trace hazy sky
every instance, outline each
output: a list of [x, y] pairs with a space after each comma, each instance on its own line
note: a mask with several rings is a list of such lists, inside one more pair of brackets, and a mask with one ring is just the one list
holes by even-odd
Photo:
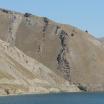
[[29, 12], [35, 14], [33, 15], [45, 16], [58, 22], [70, 24], [82, 29], [82, 30], [86, 30], [86, 29], [91, 33], [97, 37], [101, 37], [104, 36], [104, 0], [0, 0], [0, 7], [21, 12]]

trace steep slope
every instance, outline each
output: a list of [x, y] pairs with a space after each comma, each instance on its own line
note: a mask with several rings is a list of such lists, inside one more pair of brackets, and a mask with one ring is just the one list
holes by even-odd
[[2, 10], [1, 9], [0, 23], [1, 24], [0, 29], [0, 38], [5, 41], [9, 42], [11, 47], [15, 46], [25, 53], [25, 54], [43, 64], [56, 73], [60, 76], [67, 80], [71, 83], [76, 83], [76, 84], [80, 83], [86, 85], [87, 85], [88, 89], [91, 90], [104, 90], [103, 83], [104, 85], [104, 57], [103, 52], [104, 54], [104, 48], [102, 47], [102, 43], [95, 38], [91, 36], [88, 32], [84, 32], [76, 28], [69, 25], [64, 25], [57, 23], [54, 22], [45, 17], [38, 17], [27, 13], [23, 14], [18, 13], [14, 12], [6, 12]]
[[0, 88], [1, 94], [6, 94], [13, 93], [11, 94], [20, 93], [31, 93], [29, 92], [37, 93], [47, 93], [52, 92], [69, 91], [79, 91], [77, 87], [73, 85], [69, 85], [68, 81], [65, 80], [57, 75], [49, 69], [42, 64], [31, 58], [27, 56], [22, 52], [15, 47], [12, 47], [7, 43], [1, 40], [0, 41]]

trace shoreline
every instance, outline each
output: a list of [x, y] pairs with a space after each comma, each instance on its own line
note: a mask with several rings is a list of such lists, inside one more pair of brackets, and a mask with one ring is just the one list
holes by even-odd
[[15, 96], [19, 96], [32, 95], [43, 95], [56, 94], [60, 94], [65, 93], [63, 94], [71, 93], [69, 94], [76, 93], [88, 93], [86, 92], [51, 92], [47, 93], [27, 93], [15, 94], [4, 95], [0, 95], [0, 97], [4, 97]]
[[30, 93], [16, 94], [4, 95], [0, 95], [0, 97], [10, 97], [23, 96], [36, 95], [45, 95], [58, 94], [93, 94], [100, 93], [104, 93], [104, 92], [99, 91], [93, 92], [85, 92], [81, 91], [83, 92], [54, 92], [50, 93], [52, 92], [48, 93]]

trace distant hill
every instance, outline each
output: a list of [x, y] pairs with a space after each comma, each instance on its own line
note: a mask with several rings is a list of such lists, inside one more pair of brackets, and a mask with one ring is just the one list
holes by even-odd
[[98, 40], [102, 42], [104, 42], [104, 37], [100, 38]]

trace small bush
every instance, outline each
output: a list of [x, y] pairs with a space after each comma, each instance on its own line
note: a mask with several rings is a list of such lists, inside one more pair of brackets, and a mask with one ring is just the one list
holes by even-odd
[[88, 33], [88, 30], [84, 31], [87, 33]]
[[4, 9], [2, 11], [6, 13], [9, 13], [9, 11]]
[[49, 21], [47, 17], [43, 17], [43, 21], [47, 24], [48, 24], [48, 20]]
[[71, 36], [73, 37], [74, 35], [72, 32]]

